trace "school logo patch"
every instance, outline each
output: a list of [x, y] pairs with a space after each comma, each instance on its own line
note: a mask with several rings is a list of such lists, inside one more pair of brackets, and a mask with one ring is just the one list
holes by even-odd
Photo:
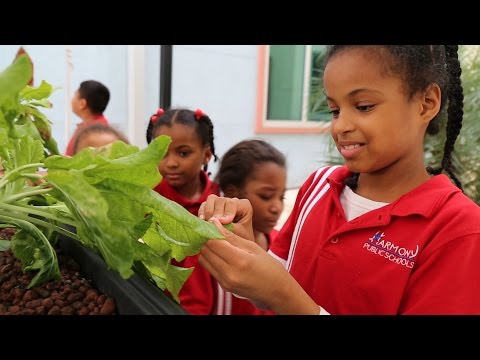
[[363, 248], [379, 256], [381, 256], [391, 261], [408, 268], [413, 268], [415, 263], [415, 259], [418, 253], [419, 248], [417, 244], [415, 249], [409, 249], [396, 245], [392, 242], [388, 240], [383, 232], [378, 231], [364, 243]]

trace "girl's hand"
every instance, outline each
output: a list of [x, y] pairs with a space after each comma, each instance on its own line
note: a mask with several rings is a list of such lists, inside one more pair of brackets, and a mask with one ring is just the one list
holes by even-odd
[[198, 214], [199, 217], [207, 221], [213, 221], [213, 219], [217, 219], [223, 225], [232, 223], [233, 227], [233, 232], [241, 237], [254, 241], [254, 237], [252, 219], [253, 210], [250, 202], [246, 199], [231, 198], [219, 197], [213, 194], [208, 196], [207, 200], [201, 204]]
[[225, 229], [217, 219], [211, 220], [219, 229], [221, 233], [225, 236], [225, 240], [208, 240], [200, 251], [199, 262], [204, 267], [213, 275], [223, 288], [238, 295], [248, 298], [256, 303], [267, 305], [270, 309], [280, 314], [318, 314], [321, 310], [286, 270], [282, 264], [266, 252], [254, 242], [244, 239]]

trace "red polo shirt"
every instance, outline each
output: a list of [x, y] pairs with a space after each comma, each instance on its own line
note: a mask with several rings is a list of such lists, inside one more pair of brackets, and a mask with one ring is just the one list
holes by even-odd
[[98, 115], [93, 121], [86, 123], [87, 122], [82, 122], [78, 124], [76, 129], [69, 142], [65, 153], [66, 156], [73, 156], [73, 151], [76, 139], [80, 131], [87, 127], [95, 124], [100, 123], [104, 125], [109, 125], [109, 123], [107, 119], [104, 115]]
[[[230, 292], [226, 291], [218, 284], [217, 285], [218, 298], [217, 305], [216, 314], [219, 315], [275, 315], [274, 311], [267, 310], [263, 310], [258, 308], [251, 302], [247, 299], [238, 297], [234, 295]], [[267, 243], [270, 244], [273, 239], [275, 238], [278, 233], [278, 231], [274, 229], [271, 233], [265, 235], [267, 239]]]
[[[216, 281], [205, 268], [198, 264], [198, 255], [185, 258], [182, 262], [172, 261], [172, 264], [186, 268], [195, 267], [195, 268], [185, 283], [180, 291], [179, 296], [181, 306], [187, 311], [192, 314], [202, 315], [213, 314], [217, 299], [217, 285]], [[210, 180], [205, 172], [201, 171], [199, 176], [202, 177], [202, 182], [206, 184], [204, 191], [199, 199], [192, 201], [182, 196], [164, 179], [153, 189], [163, 196], [183, 206], [191, 213], [197, 216], [200, 205], [205, 201], [210, 194], [219, 195], [219, 186]]]
[[480, 314], [480, 208], [451, 183], [445, 175], [435, 176], [390, 204], [367, 213], [349, 222], [345, 218], [339, 198], [344, 186], [343, 181], [351, 174], [346, 167], [325, 167], [312, 174], [300, 189], [292, 214], [272, 244], [270, 249], [273, 254], [286, 261], [286, 268], [312, 298], [318, 304], [331, 314]]

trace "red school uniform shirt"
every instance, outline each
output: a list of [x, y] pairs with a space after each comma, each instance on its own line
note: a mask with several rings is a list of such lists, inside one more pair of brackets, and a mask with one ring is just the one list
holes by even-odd
[[[186, 257], [181, 263], [172, 259], [172, 264], [187, 268], [194, 267], [193, 271], [183, 286], [179, 293], [180, 305], [187, 311], [192, 314], [199, 315], [207, 315], [213, 313], [217, 298], [216, 282], [209, 272], [198, 263], [198, 255]], [[210, 194], [219, 195], [219, 186], [208, 178], [208, 175], [202, 170], [199, 175], [202, 179], [202, 183], [206, 184], [203, 192], [199, 199], [193, 201], [182, 196], [164, 179], [154, 189], [159, 194], [177, 203], [185, 208], [194, 215], [197, 216], [200, 205], [205, 201]]]
[[73, 156], [73, 152], [75, 143], [79, 132], [85, 128], [92, 125], [100, 123], [104, 125], [109, 125], [109, 123], [107, 119], [104, 115], [98, 115], [93, 121], [88, 123], [82, 122], [78, 124], [76, 129], [69, 142], [65, 153], [66, 156]]
[[[275, 315], [274, 311], [262, 309], [257, 308], [254, 304], [247, 299], [236, 297], [233, 293], [226, 291], [217, 283], [217, 288], [218, 298], [216, 310], [216, 315]], [[274, 229], [269, 234], [265, 234], [269, 246], [278, 233], [278, 231]]]
[[480, 208], [463, 194], [444, 174], [435, 176], [390, 204], [362, 215], [347, 222], [339, 198], [344, 186], [343, 181], [352, 174], [347, 167], [324, 167], [311, 175], [301, 188], [291, 215], [270, 248], [272, 255], [285, 263], [286, 268], [318, 305], [322, 307], [331, 314], [480, 314], [480, 220]]

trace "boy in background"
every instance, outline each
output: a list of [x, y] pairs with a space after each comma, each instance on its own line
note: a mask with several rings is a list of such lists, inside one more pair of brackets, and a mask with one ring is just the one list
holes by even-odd
[[78, 133], [88, 126], [99, 123], [105, 125], [110, 125], [107, 119], [103, 114], [108, 104], [110, 97], [110, 93], [107, 87], [98, 81], [92, 80], [81, 82], [80, 86], [73, 96], [71, 103], [74, 114], [81, 118], [82, 122], [78, 124], [76, 129], [67, 146], [65, 155], [69, 156], [73, 156], [73, 150]]

